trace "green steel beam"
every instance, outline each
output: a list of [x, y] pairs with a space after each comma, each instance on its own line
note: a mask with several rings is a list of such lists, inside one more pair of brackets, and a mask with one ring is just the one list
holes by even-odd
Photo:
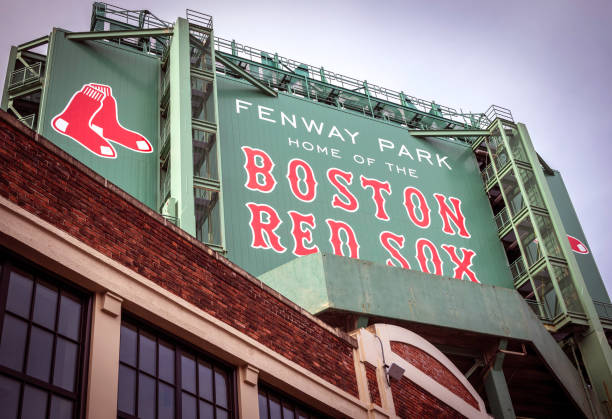
[[194, 192], [193, 187], [193, 161], [190, 72], [189, 25], [186, 19], [178, 18], [174, 28], [174, 34], [170, 48], [169, 68], [170, 76], [170, 100], [169, 105], [170, 135], [170, 186], [171, 196], [177, 200], [177, 215], [181, 228], [191, 235], [196, 236]]
[[18, 51], [18, 47], [12, 46], [10, 50], [5, 77], [4, 85], [3, 89], [1, 102], [0, 105], [0, 109], [7, 111], [8, 109], [9, 98], [8, 89], [10, 82], [11, 75], [14, 70], [17, 55]]
[[216, 60], [240, 75], [242, 77], [261, 90], [265, 93], [273, 97], [277, 97], [278, 93], [273, 89], [272, 89], [244, 70], [240, 67], [236, 65], [228, 59], [226, 59], [222, 54], [216, 55]]
[[477, 137], [491, 135], [490, 131], [486, 130], [455, 129], [449, 130], [427, 130], [409, 129], [408, 131], [411, 136], [416, 137]]
[[504, 373], [502, 367], [505, 355], [502, 351], [506, 349], [508, 343], [507, 339], [501, 339], [499, 345], [498, 351], [493, 358], [493, 362], [484, 380], [484, 386], [491, 411], [496, 419], [512, 419], [516, 418]]
[[103, 39], [133, 38], [137, 38], [173, 35], [173, 28], [156, 28], [154, 29], [124, 30], [118, 31], [83, 32], [77, 32], [69, 33], [65, 35], [67, 39], [78, 41], [96, 40]]
[[26, 51], [48, 43], [49, 41], [49, 35], [46, 35], [41, 37], [25, 43], [17, 46], [17, 50], [21, 52], [22, 51]]

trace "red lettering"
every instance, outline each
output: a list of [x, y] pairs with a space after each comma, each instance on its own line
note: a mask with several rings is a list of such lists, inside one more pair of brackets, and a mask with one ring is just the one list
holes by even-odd
[[326, 223], [328, 224], [330, 231], [330, 236], [329, 240], [332, 246], [335, 255], [346, 256], [343, 251], [343, 241], [340, 236], [340, 231], [343, 230], [347, 235], [346, 243], [349, 249], [349, 257], [354, 258], [359, 258], [359, 245], [357, 241], [356, 236], [351, 226], [344, 222], [331, 219], [326, 219]]
[[[382, 245], [390, 254], [396, 261], [400, 263], [401, 267], [405, 269], [410, 269], [410, 266], [408, 262], [400, 253], [398, 249], [394, 248], [390, 242], [393, 241], [399, 248], [403, 248], [405, 239], [403, 235], [397, 235], [391, 232], [387, 231], [383, 231], [379, 236], [379, 240]], [[389, 266], [396, 266], [392, 259], [388, 258], [385, 263]]]
[[[317, 183], [311, 166], [306, 162], [300, 159], [292, 159], [288, 165], [287, 177], [289, 181], [290, 188], [295, 197], [304, 202], [311, 202], [315, 199]], [[306, 192], [303, 193], [300, 189], [300, 181], [303, 181], [306, 186]], [[304, 172], [304, 177], [303, 179], [299, 176], [298, 171], [300, 167]]]
[[[286, 249], [280, 242], [280, 237], [275, 232], [282, 222], [276, 211], [272, 207], [265, 204], [258, 204], [250, 202], [245, 204], [250, 212], [251, 218], [249, 224], [252, 234], [252, 240], [251, 247], [256, 248], [267, 249], [271, 248], [278, 253], [284, 253]], [[267, 218], [267, 221], [264, 220], [264, 214]]]
[[305, 215], [294, 211], [287, 211], [292, 221], [292, 228], [291, 232], [294, 242], [293, 254], [297, 256], [304, 256], [310, 254], [319, 252], [319, 248], [315, 245], [311, 247], [306, 247], [305, 242], [312, 243], [312, 230], [303, 228], [303, 224], [310, 226], [312, 229], [316, 228], [315, 219], [314, 215], [310, 214]]
[[472, 264], [472, 259], [476, 253], [471, 250], [463, 248], [460, 249], [462, 253], [463, 259], [460, 259], [457, 253], [457, 249], [455, 246], [442, 244], [442, 248], [447, 252], [455, 266], [453, 274], [454, 278], [458, 279], [462, 279], [465, 274], [473, 282], [480, 283], [476, 276], [474, 272], [470, 269]]
[[340, 183], [339, 178], [343, 179], [348, 185], [352, 184], [353, 173], [349, 172], [346, 172], [336, 168], [330, 168], [327, 172], [327, 176], [329, 181], [338, 191], [347, 200], [342, 200], [338, 194], [333, 194], [331, 207], [344, 209], [345, 211], [354, 212], [358, 209], [359, 205], [357, 200], [344, 184]]
[[453, 206], [454, 211], [447, 205], [445, 196], [434, 192], [434, 196], [438, 203], [439, 209], [439, 214], [443, 223], [443, 232], [450, 235], [455, 235], [455, 231], [451, 226], [450, 220], [458, 228], [458, 234], [462, 237], [467, 238], [471, 237], [465, 225], [465, 218], [461, 210], [461, 200], [452, 196], [448, 198]]
[[372, 190], [372, 198], [375, 203], [376, 207], [376, 212], [375, 216], [381, 220], [387, 221], [390, 219], [385, 209], [385, 199], [382, 194], [383, 189], [388, 195], [391, 195], [391, 187], [389, 181], [383, 182], [376, 179], [370, 179], [360, 175], [361, 186], [365, 189], [371, 186]]
[[[419, 238], [416, 243], [416, 257], [419, 263], [421, 271], [427, 273], [432, 273], [436, 275], [443, 275], [442, 265], [442, 261], [436, 248], [434, 244], [430, 241], [424, 238]], [[431, 261], [434, 267], [434, 272], [431, 272], [428, 266], [428, 258], [425, 252], [425, 248], [428, 248], [431, 254]]]
[[[420, 190], [414, 187], [406, 187], [404, 190], [404, 205], [410, 218], [415, 225], [421, 228], [428, 228], [430, 224], [430, 210], [424, 196]], [[419, 218], [416, 213], [417, 208], [412, 200], [413, 196], [416, 196], [419, 202], [418, 208], [422, 216]]]
[[272, 170], [275, 165], [269, 155], [263, 150], [243, 146], [242, 150], [245, 156], [245, 162], [244, 167], [247, 174], [247, 180], [244, 186], [250, 190], [266, 193], [272, 192], [276, 185], [276, 180], [272, 174]]

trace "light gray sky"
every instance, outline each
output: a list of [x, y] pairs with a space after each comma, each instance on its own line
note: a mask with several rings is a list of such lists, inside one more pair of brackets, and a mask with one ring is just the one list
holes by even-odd
[[[247, 1], [113, 0], [111, 4], [130, 9], [147, 9], [164, 20], [173, 21], [188, 8], [213, 15], [216, 35], [326, 69], [466, 111], [484, 112], [491, 103], [510, 108], [515, 120], [526, 124], [536, 149], [552, 167], [561, 172], [609, 293], [612, 289], [612, 261], [611, 252], [612, 217], [607, 216], [612, 204], [612, 180], [610, 118], [612, 107], [612, 0], [525, 0], [503, 1], [480, 0], [394, 1]], [[0, 16], [0, 80], [3, 80], [10, 46], [25, 42], [50, 32], [53, 26], [75, 31], [89, 31], [92, 2], [80, 0], [24, 0], [2, 4]]]

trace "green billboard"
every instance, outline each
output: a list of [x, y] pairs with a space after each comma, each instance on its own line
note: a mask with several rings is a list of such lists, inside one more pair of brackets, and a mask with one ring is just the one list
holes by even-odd
[[65, 31], [54, 30], [50, 42], [45, 86], [41, 107], [41, 134], [83, 163], [152, 208], [157, 208], [158, 162], [157, 144], [159, 121], [158, 91], [160, 66], [159, 58], [129, 50], [109, 41], [74, 41], [65, 39]]
[[226, 242], [229, 258], [252, 274], [259, 275], [298, 257], [318, 252], [329, 253], [466, 280], [512, 288], [512, 279], [471, 147], [453, 141], [413, 138], [406, 130], [340, 107], [336, 110], [301, 97], [281, 94], [276, 98], [265, 95], [245, 82], [219, 77], [219, 115]]

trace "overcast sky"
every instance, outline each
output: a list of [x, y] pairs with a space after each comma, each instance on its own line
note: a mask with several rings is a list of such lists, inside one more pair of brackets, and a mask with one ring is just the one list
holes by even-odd
[[[147, 9], [164, 20], [173, 21], [188, 8], [213, 15], [216, 35], [326, 69], [466, 111], [483, 112], [492, 104], [511, 108], [515, 120], [526, 124], [536, 149], [551, 166], [561, 172], [609, 293], [612, 289], [612, 262], [610, 240], [612, 217], [608, 217], [612, 203], [611, 127], [612, 41], [612, 0], [562, 0], [464, 1], [460, 0], [412, 1], [239, 1], [140, 1], [114, 0], [111, 4], [130, 9]], [[4, 80], [9, 47], [49, 33], [54, 26], [74, 31], [89, 31], [92, 1], [23, 1], [3, 2], [0, 15], [0, 80]]]

